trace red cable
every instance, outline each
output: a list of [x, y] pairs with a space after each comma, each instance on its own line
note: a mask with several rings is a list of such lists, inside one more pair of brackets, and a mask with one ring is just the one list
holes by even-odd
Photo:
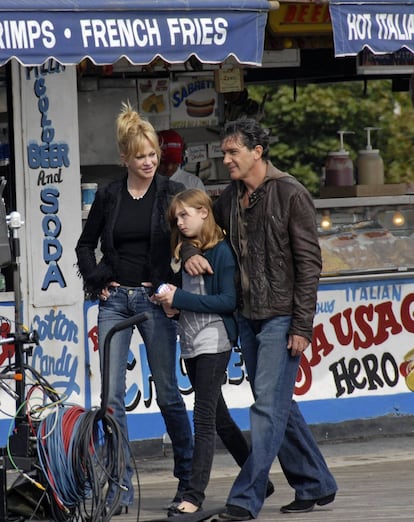
[[62, 419], [62, 438], [66, 455], [68, 452], [72, 435], [74, 426], [79, 418], [85, 411], [82, 407], [78, 406], [74, 406], [67, 410], [66, 410]]

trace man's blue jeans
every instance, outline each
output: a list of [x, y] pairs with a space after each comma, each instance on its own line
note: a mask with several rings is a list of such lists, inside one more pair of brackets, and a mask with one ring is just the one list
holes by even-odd
[[277, 455], [289, 483], [295, 490], [295, 498], [303, 500], [317, 499], [336, 492], [337, 486], [334, 478], [330, 472], [309, 428], [292, 396], [300, 360], [300, 356], [293, 357], [287, 347], [288, 333], [291, 321], [291, 316], [282, 316], [260, 321], [250, 320], [240, 315], [239, 320], [241, 348], [255, 400], [250, 409], [251, 439], [252, 450], [235, 481], [226, 502], [246, 509], [256, 518], [263, 505], [269, 471]]
[[[167, 431], [171, 439], [174, 456], [174, 476], [179, 479], [179, 488], [184, 489], [188, 483], [191, 471], [193, 440], [191, 428], [185, 405], [178, 387], [176, 372], [176, 323], [166, 317], [161, 307], [150, 302], [151, 289], [141, 287], [133, 288], [117, 287], [111, 289], [111, 293], [107, 301], [100, 301], [98, 319], [98, 333], [101, 361], [102, 365], [104, 341], [108, 332], [114, 325], [131, 316], [145, 312], [149, 315], [149, 319], [137, 325], [145, 345], [148, 362], [155, 385], [158, 405], [165, 422]], [[133, 328], [128, 328], [114, 334], [112, 338], [109, 351], [109, 382], [106, 383], [108, 392], [108, 404], [126, 439], [128, 438], [127, 422], [125, 410], [126, 375], [129, 348]], [[128, 493], [123, 493], [120, 504], [129, 505], [133, 503], [133, 489], [131, 479], [134, 469], [128, 454], [126, 475], [123, 482], [128, 488]]]

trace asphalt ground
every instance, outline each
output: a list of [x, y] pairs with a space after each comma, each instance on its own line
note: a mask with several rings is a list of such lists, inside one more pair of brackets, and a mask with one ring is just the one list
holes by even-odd
[[[266, 500], [264, 507], [256, 520], [260, 522], [284, 521], [289, 522], [307, 521], [312, 522], [348, 522], [355, 521], [374, 522], [395, 521], [414, 522], [414, 425], [412, 435], [379, 437], [371, 437], [362, 441], [320, 443], [320, 448], [336, 478], [339, 488], [335, 501], [331, 504], [322, 507], [316, 506], [312, 512], [301, 514], [282, 514], [279, 507], [292, 501], [295, 494], [288, 484], [277, 461], [273, 465], [270, 476], [276, 487], [276, 492]], [[165, 507], [174, 495], [176, 489], [177, 481], [172, 475], [173, 460], [170, 448], [164, 446], [157, 456], [136, 455], [137, 474], [135, 478], [136, 500], [129, 512], [112, 518], [116, 522], [151, 522], [167, 515]], [[205, 509], [221, 506], [225, 504], [227, 494], [238, 471], [237, 467], [229, 454], [223, 449], [217, 449], [210, 482], [206, 494]], [[28, 516], [25, 520], [38, 520]], [[181, 517], [172, 519], [181, 522]]]
[[[358, 442], [324, 443], [320, 447], [337, 481], [339, 489], [335, 501], [331, 504], [322, 507], [316, 506], [312, 512], [301, 514], [282, 514], [279, 507], [292, 501], [295, 494], [288, 484], [277, 461], [272, 468], [271, 477], [276, 487], [276, 492], [267, 499], [257, 521], [262, 522], [282, 521], [291, 522], [305, 521], [342, 522], [358, 521], [371, 522], [400, 520], [405, 522], [414, 521], [414, 432], [413, 436], [391, 437], [380, 437]], [[167, 514], [163, 508], [175, 492], [176, 482], [171, 473], [172, 465], [171, 454], [165, 456], [148, 458], [137, 458], [137, 463], [140, 486], [140, 509], [138, 514], [137, 504], [127, 514], [112, 519], [120, 522], [133, 521], [149, 522]], [[217, 450], [209, 486], [206, 494], [205, 509], [223, 505], [238, 468], [225, 450]]]

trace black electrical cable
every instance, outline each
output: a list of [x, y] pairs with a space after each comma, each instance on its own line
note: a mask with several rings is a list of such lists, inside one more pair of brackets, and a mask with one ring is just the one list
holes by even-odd
[[[97, 409], [88, 411], [78, 407], [60, 408], [40, 422], [37, 434], [37, 442], [39, 462], [50, 487], [54, 501], [54, 513], [59, 512], [59, 520], [76, 520], [92, 522], [105, 522], [110, 520], [119, 503], [121, 494], [125, 489], [122, 482], [126, 466], [125, 448], [128, 448], [128, 458], [132, 457], [132, 452], [124, 440], [119, 425], [111, 414]], [[58, 422], [54, 416], [58, 415]]]
[[[36, 382], [35, 386], [40, 388], [51, 404], [33, 409], [31, 413], [36, 413], [36, 427], [31, 423], [32, 429], [36, 431], [38, 466], [38, 472], [41, 477], [39, 486], [45, 485], [53, 520], [57, 522], [108, 522], [119, 505], [121, 495], [125, 488], [122, 482], [126, 468], [126, 460], [131, 459], [136, 473], [138, 485], [138, 505], [137, 522], [140, 514], [140, 486], [138, 472], [129, 443], [125, 438], [116, 420], [107, 407], [107, 399], [108, 365], [104, 364], [103, 383], [100, 408], [87, 411], [79, 406], [67, 406], [43, 376], [28, 364], [9, 364], [2, 371], [23, 373], [30, 372]], [[113, 333], [146, 320], [148, 316], [144, 312], [119, 323], [110, 330], [104, 344], [104, 361], [107, 361], [110, 342]], [[48, 410], [48, 415], [38, 421], [37, 414]]]

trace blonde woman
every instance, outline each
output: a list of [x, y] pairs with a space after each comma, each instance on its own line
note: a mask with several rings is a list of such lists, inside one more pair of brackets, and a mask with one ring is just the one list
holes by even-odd
[[[107, 333], [117, 322], [146, 311], [150, 318], [137, 326], [145, 344], [148, 361], [156, 391], [156, 399], [171, 439], [174, 453], [174, 474], [179, 480], [177, 492], [173, 502], [181, 502], [181, 493], [187, 487], [190, 476], [193, 443], [191, 428], [185, 406], [177, 384], [176, 371], [176, 322], [166, 317], [162, 309], [150, 299], [154, 290], [163, 281], [170, 280], [173, 276], [170, 266], [170, 231], [167, 219], [167, 210], [172, 197], [185, 187], [157, 173], [161, 155], [157, 134], [152, 125], [141, 117], [129, 104], [124, 104], [116, 122], [117, 140], [121, 161], [126, 169], [126, 176], [98, 190], [76, 248], [79, 271], [83, 278], [86, 292], [93, 298], [99, 298], [98, 334], [102, 367], [103, 344]], [[116, 333], [110, 344], [108, 406], [112, 408], [126, 438], [128, 434], [124, 400], [125, 395], [127, 363], [132, 327]], [[129, 463], [123, 482], [126, 490], [122, 492], [119, 513], [133, 503], [133, 489], [131, 479], [134, 467]], [[100, 239], [103, 257], [98, 263], [94, 253]]]

